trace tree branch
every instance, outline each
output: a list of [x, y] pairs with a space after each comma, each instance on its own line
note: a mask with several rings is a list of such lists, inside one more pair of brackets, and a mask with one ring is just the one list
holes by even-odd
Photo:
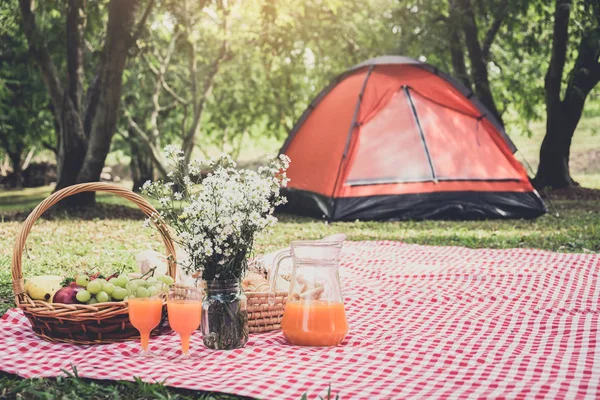
[[142, 33], [147, 20], [151, 12], [154, 5], [155, 0], [149, 0], [148, 4], [137, 25], [132, 35], [132, 43], [135, 43]]
[[546, 98], [547, 112], [552, 113], [554, 109], [560, 105], [560, 93], [568, 42], [568, 29], [572, 0], [556, 0], [551, 57], [550, 63], [548, 69], [545, 79]]
[[506, 17], [507, 17], [509, 8], [508, 6], [509, 0], [504, 0], [498, 8], [497, 12], [493, 21], [490, 27], [487, 32], [481, 47], [482, 47], [482, 54], [485, 59], [489, 61], [489, 55], [491, 46]]
[[447, 25], [450, 32], [448, 36], [449, 42], [449, 46], [451, 57], [451, 61], [455, 77], [468, 88], [472, 90], [472, 85], [466, 67], [464, 49], [464, 41], [460, 32], [461, 18], [462, 17], [455, 0], [449, 0], [449, 21]]
[[176, 102], [167, 106], [163, 106], [158, 109], [159, 113], [163, 113], [172, 110], [177, 107], [178, 104]]
[[594, 29], [585, 32], [578, 47], [578, 55], [572, 70], [568, 74], [569, 78], [561, 108], [568, 111], [572, 114], [576, 114], [574, 111], [577, 110], [577, 123], [578, 122], [584, 107], [585, 101], [590, 92], [600, 81], [600, 63], [597, 58], [600, 53], [600, 41], [596, 38], [600, 38], [600, 25]]
[[67, 8], [66, 30], [67, 40], [67, 90], [76, 110], [80, 111], [82, 105], [83, 87], [83, 78], [84, 74], [83, 65], [83, 46], [82, 31], [85, 25], [85, 12], [83, 0], [69, 0]]
[[473, 6], [470, 0], [456, 0], [464, 17], [462, 24], [465, 42], [471, 64], [471, 75], [475, 90], [478, 97], [497, 119], [502, 124], [501, 114], [498, 111], [494, 101], [489, 82], [487, 66], [478, 37], [478, 28], [473, 10]]
[[152, 63], [145, 54], [143, 54], [142, 52], [141, 57], [146, 63], [150, 71], [156, 76], [160, 75], [159, 74], [159, 71]]
[[33, 146], [28, 153], [21, 167], [23, 169], [21, 170], [26, 170], [28, 168], [35, 153], [36, 148], [37, 147]]
[[175, 44], [180, 34], [177, 30], [170, 41], [165, 57], [162, 60], [162, 62], [157, 71], [155, 86], [152, 95], [152, 104], [153, 106], [150, 114], [149, 121], [152, 131], [152, 138], [159, 138], [158, 118], [161, 108], [159, 100], [164, 76], [167, 70], [173, 53], [175, 48]]
[[104, 55], [101, 53], [94, 77], [91, 82], [87, 91], [86, 98], [85, 112], [83, 126], [84, 124], [84, 133], [86, 137], [89, 137], [91, 131], [92, 123], [95, 117], [97, 108], [100, 101], [102, 79], [101, 81], [104, 61]]
[[182, 146], [187, 162], [191, 155], [191, 151], [194, 147], [195, 137], [206, 101], [212, 91], [214, 83], [214, 79], [219, 70], [221, 63], [229, 57], [229, 45], [227, 37], [227, 19], [228, 15], [226, 11], [223, 17], [222, 26], [225, 39], [223, 40], [217, 57], [211, 65], [205, 79], [203, 85], [202, 94], [198, 99], [197, 88], [197, 83], [195, 75], [196, 71], [196, 58], [193, 44], [190, 43], [190, 49], [193, 60], [190, 65], [190, 74], [192, 74], [194, 101], [192, 124], [184, 138]]
[[172, 98], [178, 102], [183, 105], [187, 105], [190, 103], [189, 101], [184, 99], [175, 93], [173, 89], [168, 85], [164, 79], [163, 78], [162, 86], [163, 88]]
[[[164, 74], [162, 74], [160, 81], [163, 89], [175, 100], [180, 103], [184, 105], [189, 103], [189, 101], [184, 99], [175, 92], [168, 84], [164, 78]], [[153, 74], [157, 77], [161, 76], [160, 70], [156, 68], [146, 56], [142, 54], [141, 57], [146, 62], [149, 69]]]
[[41, 71], [42, 78], [47, 89], [53, 105], [56, 111], [56, 115], [60, 116], [63, 108], [62, 103], [63, 91], [57, 71], [48, 51], [42, 35], [37, 27], [33, 10], [33, 0], [19, 0], [19, 2], [22, 18], [22, 25], [29, 47], [29, 51]]
[[167, 174], [167, 170], [160, 151], [155, 145], [152, 141], [150, 137], [136, 122], [132, 117], [128, 110], [124, 108], [124, 114], [126, 117], [131, 128], [132, 128], [131, 132], [135, 133], [137, 137], [141, 139], [149, 150], [153, 161], [155, 165], [161, 174], [161, 175], [166, 176]]

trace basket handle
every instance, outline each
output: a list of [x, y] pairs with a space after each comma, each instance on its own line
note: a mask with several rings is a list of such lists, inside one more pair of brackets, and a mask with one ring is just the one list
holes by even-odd
[[[25, 221], [18, 235], [13, 248], [13, 253], [11, 269], [13, 284], [13, 290], [16, 297], [24, 293], [24, 281], [22, 271], [22, 254], [26, 240], [34, 223], [43, 213], [63, 199], [76, 194], [84, 192], [95, 192], [99, 191], [112, 193], [131, 201], [136, 204], [145, 215], [149, 216], [158, 212], [148, 201], [138, 194], [123, 187], [108, 183], [100, 182], [78, 184], [64, 188], [54, 193], [41, 202], [29, 215]], [[167, 226], [163, 224], [155, 224], [163, 240], [168, 258], [168, 274], [175, 279], [176, 270], [175, 251], [174, 244], [169, 234]]]

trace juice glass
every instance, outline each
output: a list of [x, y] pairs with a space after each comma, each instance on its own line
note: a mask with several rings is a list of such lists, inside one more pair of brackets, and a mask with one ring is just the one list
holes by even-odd
[[127, 286], [129, 318], [131, 323], [140, 333], [142, 352], [142, 356], [149, 356], [148, 347], [150, 334], [152, 330], [158, 326], [161, 320], [164, 298], [168, 287], [161, 282], [136, 279], [129, 282]]
[[183, 357], [189, 358], [189, 341], [192, 333], [198, 329], [201, 323], [202, 301], [202, 296], [200, 291], [197, 287], [177, 285], [170, 288], [167, 304], [169, 323], [172, 329], [178, 333], [180, 337]]
[[293, 258], [293, 267], [290, 288], [281, 324], [283, 335], [290, 344], [302, 346], [335, 346], [341, 344], [348, 332], [348, 325], [342, 297], [339, 275], [339, 259], [345, 235], [340, 238], [332, 238], [328, 240], [310, 241], [296, 241], [292, 242], [290, 251], [281, 253], [274, 260], [275, 270], [271, 277], [271, 282], [277, 276], [279, 263], [284, 259], [289, 257]]

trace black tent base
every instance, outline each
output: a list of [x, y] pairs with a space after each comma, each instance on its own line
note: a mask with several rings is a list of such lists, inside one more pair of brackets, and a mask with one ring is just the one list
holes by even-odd
[[281, 207], [279, 211], [334, 221], [375, 220], [413, 220], [436, 219], [464, 220], [501, 219], [530, 219], [539, 217], [547, 212], [545, 205], [536, 192], [474, 192], [470, 191], [371, 196], [367, 197], [340, 198], [334, 199], [312, 192], [289, 189], [283, 191], [289, 202]]

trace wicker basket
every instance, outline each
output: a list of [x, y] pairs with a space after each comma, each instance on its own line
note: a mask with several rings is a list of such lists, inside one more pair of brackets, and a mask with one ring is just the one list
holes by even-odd
[[[44, 200], [33, 210], [24, 223], [13, 248], [12, 269], [13, 289], [17, 306], [21, 309], [29, 320], [36, 335], [50, 341], [80, 344], [93, 344], [118, 342], [139, 337], [139, 333], [129, 322], [127, 302], [111, 302], [92, 305], [51, 303], [31, 299], [24, 291], [24, 281], [22, 271], [22, 255], [26, 239], [35, 221], [48, 209], [65, 198], [83, 192], [101, 191], [115, 194], [133, 202], [148, 216], [156, 212], [155, 208], [139, 195], [122, 187], [106, 183], [86, 183], [68, 187], [56, 192]], [[166, 251], [170, 261], [168, 271], [169, 275], [175, 279], [175, 248], [165, 226], [157, 226], [166, 247]], [[170, 330], [166, 316], [166, 302], [163, 308], [163, 317], [158, 327], [152, 332], [153, 336]]]
[[[24, 281], [22, 271], [22, 255], [26, 240], [35, 221], [48, 209], [67, 197], [84, 192], [99, 191], [113, 193], [133, 202], [148, 216], [158, 211], [142, 197], [126, 188], [107, 183], [87, 183], [71, 186], [56, 192], [43, 201], [33, 210], [24, 223], [13, 248], [12, 269], [13, 289], [17, 306], [22, 309], [29, 320], [36, 335], [47, 340], [80, 344], [94, 344], [116, 342], [139, 338], [139, 333], [129, 322], [127, 302], [111, 302], [92, 305], [51, 303], [32, 299], [24, 292]], [[248, 303], [249, 333], [260, 333], [279, 329], [287, 297], [287, 292], [246, 292]], [[157, 226], [167, 250], [167, 255], [170, 262], [168, 270], [169, 275], [175, 278], [176, 271], [175, 258], [175, 248], [166, 226]], [[171, 331], [168, 324], [165, 303], [161, 324], [152, 332], [152, 336]]]
[[266, 332], [280, 329], [288, 292], [276, 291], [276, 283], [279, 272], [279, 264], [280, 260], [287, 257], [289, 250], [282, 250], [275, 256], [274, 262], [276, 267], [274, 270], [271, 265], [266, 267], [271, 271], [272, 276], [269, 276], [270, 282], [270, 292], [245, 292], [248, 300], [248, 307], [249, 333], [256, 333]]
[[261, 333], [280, 329], [280, 325], [288, 293], [286, 292], [276, 292], [272, 293], [264, 292], [245, 292], [247, 299], [248, 321], [250, 333]]

